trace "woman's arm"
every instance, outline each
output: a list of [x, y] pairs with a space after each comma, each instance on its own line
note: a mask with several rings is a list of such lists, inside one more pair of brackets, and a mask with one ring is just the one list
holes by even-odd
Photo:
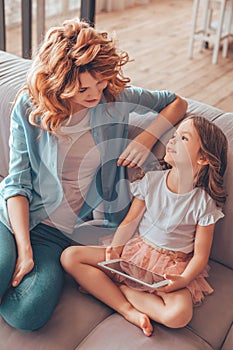
[[162, 134], [173, 126], [183, 118], [187, 109], [187, 102], [179, 96], [176, 96], [176, 99], [164, 108], [157, 116], [150, 125], [133, 140], [119, 157], [117, 165], [132, 167], [138, 166], [139, 167], [143, 164], [148, 156], [150, 151], [156, 142], [158, 141]]
[[16, 242], [18, 255], [15, 270], [12, 281], [12, 286], [16, 287], [21, 281], [25, 275], [31, 271], [34, 266], [33, 258], [33, 254], [30, 240], [29, 223], [29, 203], [27, 197], [23, 196], [14, 196], [7, 200], [8, 213], [10, 221], [14, 234]]
[[183, 288], [184, 288], [203, 271], [207, 264], [209, 259], [211, 247], [213, 239], [214, 228], [215, 224], [212, 224], [208, 226], [201, 226], [197, 225], [194, 248], [194, 254], [192, 258], [184, 271], [181, 275], [166, 275], [166, 278], [171, 280], [172, 282], [166, 287], [160, 290], [162, 291], [169, 292]]
[[107, 259], [116, 258], [120, 256], [122, 252], [123, 248], [126, 243], [133, 235], [134, 234], [143, 215], [145, 210], [145, 201], [139, 199], [135, 197], [132, 202], [131, 206], [125, 218], [121, 223], [115, 233], [110, 248], [107, 248]]

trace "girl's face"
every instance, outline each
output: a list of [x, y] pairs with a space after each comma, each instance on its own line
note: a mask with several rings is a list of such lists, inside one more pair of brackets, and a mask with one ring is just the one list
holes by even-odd
[[90, 108], [96, 106], [100, 101], [103, 91], [107, 86], [107, 81], [102, 79], [97, 80], [87, 71], [82, 73], [81, 73], [79, 77], [80, 79], [80, 83], [79, 92], [72, 98], [72, 102], [74, 105], [74, 110], [78, 111], [84, 108]]
[[192, 120], [184, 120], [180, 125], [177, 130], [175, 134], [169, 141], [167, 145], [166, 150], [165, 161], [171, 165], [176, 167], [180, 165], [195, 168], [198, 164], [202, 164], [202, 158], [199, 152], [201, 144], [199, 136], [193, 124]]

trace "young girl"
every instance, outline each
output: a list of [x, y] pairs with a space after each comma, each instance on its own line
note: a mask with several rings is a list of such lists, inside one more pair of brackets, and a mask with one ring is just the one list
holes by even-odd
[[[122, 68], [129, 60], [128, 54], [117, 49], [114, 40], [105, 32], [99, 31], [91, 27], [87, 23], [74, 19], [49, 30], [32, 63], [25, 87], [17, 96], [11, 116], [10, 159], [9, 174], [0, 184], [0, 299], [0, 315], [13, 327], [23, 329], [34, 330], [43, 326], [51, 316], [61, 294], [64, 277], [64, 271], [60, 263], [60, 255], [67, 246], [75, 244], [72, 234], [77, 222], [90, 219], [92, 212], [100, 203], [104, 202], [104, 212], [107, 229], [117, 227], [127, 211], [130, 203], [128, 184], [125, 180], [124, 166], [134, 167], [135, 163], [142, 164], [160, 135], [183, 117], [186, 111], [187, 103], [172, 92], [166, 91], [151, 91], [136, 87], [129, 87], [129, 79], [123, 75]], [[137, 136], [135, 142], [127, 144], [129, 114], [136, 109], [142, 113], [151, 111], [153, 118], [149, 120], [148, 127]], [[116, 187], [121, 184], [117, 189], [119, 195], [116, 200]]]
[[[64, 267], [80, 284], [83, 288], [124, 316], [129, 321], [142, 328], [145, 335], [150, 336], [153, 330], [150, 319], [173, 328], [185, 326], [192, 319], [193, 305], [199, 305], [205, 296], [212, 293], [212, 289], [205, 279], [208, 275], [208, 263], [213, 236], [215, 222], [223, 217], [221, 206], [226, 201], [226, 195], [223, 188], [223, 176], [226, 168], [227, 158], [227, 140], [222, 131], [214, 124], [204, 118], [192, 116], [184, 120], [168, 143], [166, 148], [165, 161], [172, 167], [168, 170], [147, 172], [143, 179], [130, 184], [134, 197], [130, 210], [116, 231], [111, 246], [106, 249], [102, 247], [72, 247], [65, 250], [62, 255], [61, 260]], [[120, 257], [146, 269], [165, 276], [170, 282], [167, 286], [161, 287], [155, 291], [139, 284], [135, 286], [128, 280], [104, 272], [96, 264], [101, 261]], [[132, 237], [138, 226], [138, 233]]]

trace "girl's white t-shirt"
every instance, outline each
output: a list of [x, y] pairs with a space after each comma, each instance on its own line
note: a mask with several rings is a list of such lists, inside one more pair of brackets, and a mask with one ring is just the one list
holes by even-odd
[[196, 225], [207, 226], [216, 222], [224, 216], [221, 209], [217, 206], [214, 200], [210, 197], [206, 191], [200, 188], [195, 188], [190, 192], [182, 194], [177, 194], [170, 191], [167, 187], [166, 180], [169, 170], [164, 171], [149, 171], [141, 180], [131, 183], [131, 191], [134, 196], [145, 201], [146, 205], [146, 210], [142, 219], [139, 225], [139, 234], [157, 246], [167, 249], [187, 253], [192, 252], [194, 248], [194, 244]]

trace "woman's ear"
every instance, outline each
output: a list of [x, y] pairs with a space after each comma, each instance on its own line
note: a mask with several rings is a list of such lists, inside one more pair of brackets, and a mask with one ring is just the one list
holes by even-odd
[[204, 156], [203, 155], [199, 155], [199, 157], [197, 161], [198, 164], [203, 166], [204, 165], [208, 165], [209, 164], [209, 160]]

